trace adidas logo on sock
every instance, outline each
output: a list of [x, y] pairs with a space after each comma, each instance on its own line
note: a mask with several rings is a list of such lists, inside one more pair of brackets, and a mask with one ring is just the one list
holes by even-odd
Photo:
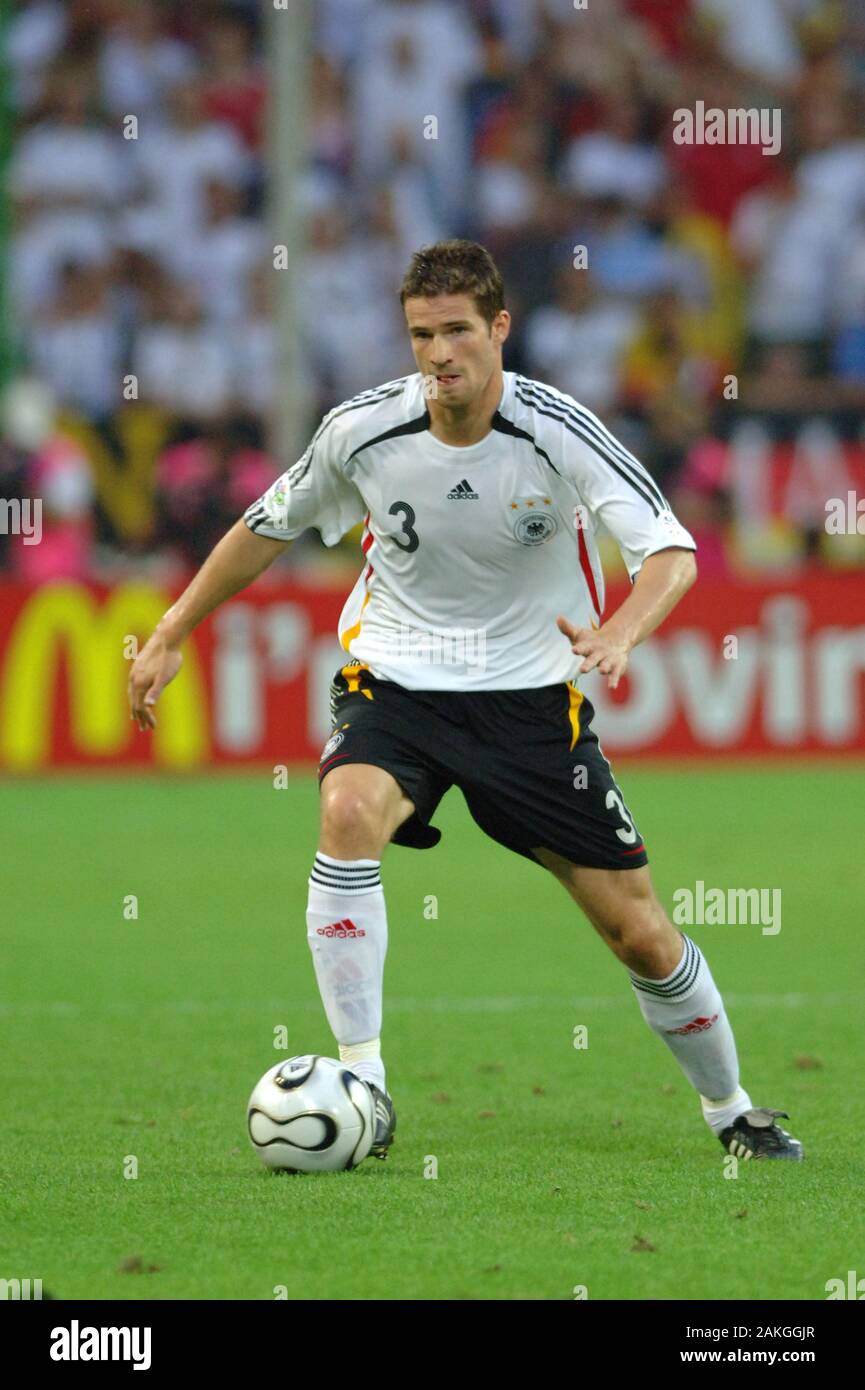
[[463, 479], [452, 491], [447, 494], [448, 500], [460, 500], [479, 499], [479, 494], [472, 490], [471, 484], [467, 480]]
[[711, 1018], [707, 1017], [699, 1016], [684, 1026], [673, 1029], [664, 1030], [669, 1034], [688, 1035], [708, 1030], [717, 1020], [719, 1015], [715, 1014]]
[[366, 936], [365, 929], [357, 928], [351, 919], [344, 919], [324, 927], [316, 928], [317, 934], [330, 938], [336, 937], [341, 938], [357, 938]]

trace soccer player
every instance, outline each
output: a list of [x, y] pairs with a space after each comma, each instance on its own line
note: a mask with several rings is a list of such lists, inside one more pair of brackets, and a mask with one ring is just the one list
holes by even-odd
[[[740, 1083], [734, 1036], [719, 992], [700, 948], [673, 926], [654, 892], [642, 837], [592, 728], [593, 709], [577, 677], [596, 668], [615, 689], [626, 669], [630, 650], [658, 627], [696, 578], [695, 545], [648, 472], [590, 411], [559, 390], [502, 369], [502, 348], [511, 326], [499, 271], [482, 245], [455, 239], [414, 254], [400, 293], [418, 372], [363, 392], [326, 415], [307, 449], [223, 537], [142, 650], [129, 677], [131, 710], [142, 730], [155, 727], [153, 704], [181, 666], [181, 644], [204, 616], [263, 572], [287, 542], [314, 525], [329, 546], [362, 520], [363, 568], [341, 614], [338, 636], [347, 656], [332, 685], [333, 730], [319, 761], [321, 835], [309, 882], [307, 932], [322, 1001], [343, 1061], [371, 1088], [377, 1114], [373, 1154], [384, 1159], [397, 1123], [380, 1050], [387, 921], [379, 867], [387, 844], [430, 848], [441, 838], [431, 819], [448, 788], [459, 786], [476, 823], [493, 840], [553, 873], [622, 963], [648, 1026], [666, 1043], [701, 1100], [703, 1116], [726, 1150], [742, 1158], [802, 1158], [802, 1146], [775, 1122], [785, 1112], [755, 1107]], [[633, 585], [624, 603], [604, 620], [604, 583], [595, 540], [601, 527], [617, 541]]]

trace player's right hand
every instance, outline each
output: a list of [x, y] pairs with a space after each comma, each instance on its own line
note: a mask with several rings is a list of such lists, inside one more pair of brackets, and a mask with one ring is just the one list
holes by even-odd
[[177, 674], [182, 664], [182, 655], [179, 650], [168, 646], [162, 638], [154, 634], [144, 646], [133, 664], [128, 685], [128, 693], [131, 715], [141, 730], [153, 729], [157, 726], [152, 710], [163, 689]]

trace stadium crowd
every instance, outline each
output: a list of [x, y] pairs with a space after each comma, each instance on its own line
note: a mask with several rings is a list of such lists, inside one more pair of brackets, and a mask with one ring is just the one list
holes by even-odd
[[[558, 0], [315, 0], [307, 160], [299, 193], [306, 223], [297, 330], [308, 377], [309, 433], [332, 404], [414, 368], [396, 295], [404, 267], [416, 246], [451, 235], [485, 243], [501, 265], [514, 324], [504, 365], [566, 390], [595, 411], [647, 463], [698, 540], [703, 570], [865, 562], [862, 536], [828, 548], [821, 499], [865, 458], [865, 10], [853, 0]], [[7, 31], [14, 141], [7, 177], [13, 219], [6, 259], [9, 345], [20, 368], [4, 402], [0, 494], [43, 498], [43, 543], [29, 547], [0, 534], [0, 566], [27, 579], [112, 575], [128, 565], [197, 566], [226, 527], [286, 464], [268, 452], [268, 415], [278, 388], [272, 305], [274, 235], [264, 220], [267, 188], [265, 5], [202, 0], [29, 0], [16, 6]], [[673, 112], [704, 106], [778, 111], [783, 140], [773, 156], [754, 143], [676, 144]], [[99, 480], [122, 473], [132, 497], [125, 514]], [[316, 541], [292, 548], [282, 566], [308, 568], [319, 550]]]

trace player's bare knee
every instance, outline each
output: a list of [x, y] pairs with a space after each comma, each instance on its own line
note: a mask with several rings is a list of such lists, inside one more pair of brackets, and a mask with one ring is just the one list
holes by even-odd
[[619, 940], [617, 954], [624, 965], [635, 973], [653, 979], [662, 979], [672, 973], [681, 958], [683, 948], [681, 935], [669, 921], [664, 912], [653, 910], [631, 913], [624, 924]]
[[389, 837], [382, 808], [369, 796], [350, 788], [336, 787], [331, 791], [322, 790], [320, 847], [322, 852], [336, 858], [380, 858]]

